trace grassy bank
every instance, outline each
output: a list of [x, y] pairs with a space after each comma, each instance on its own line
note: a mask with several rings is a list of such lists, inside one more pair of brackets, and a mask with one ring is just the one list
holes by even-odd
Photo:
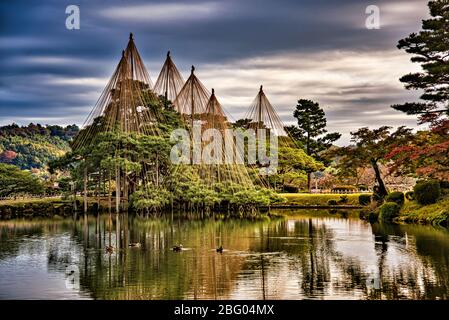
[[437, 203], [429, 205], [420, 205], [415, 201], [406, 201], [400, 212], [400, 216], [398, 220], [402, 222], [413, 223], [427, 224], [447, 226], [449, 225], [449, 195], [447, 195], [437, 202]]
[[51, 197], [53, 198], [47, 198], [43, 197], [45, 198], [20, 198], [13, 200], [14, 199], [4, 200], [0, 200], [0, 206], [9, 205], [17, 205], [33, 203], [54, 203], [62, 201], [61, 198]]
[[71, 216], [73, 211], [73, 202], [68, 200], [63, 200], [59, 198], [31, 198], [28, 199], [4, 200], [0, 201], [0, 220], [20, 218], [43, 217], [66, 216]]
[[342, 196], [347, 197], [347, 201], [344, 205], [351, 205], [358, 206], [359, 202], [358, 199], [361, 193], [349, 194], [345, 195], [337, 194], [318, 194], [296, 193], [284, 193], [280, 194], [287, 199], [286, 205], [293, 205], [316, 206], [324, 206], [328, 205], [329, 200], [340, 201]]

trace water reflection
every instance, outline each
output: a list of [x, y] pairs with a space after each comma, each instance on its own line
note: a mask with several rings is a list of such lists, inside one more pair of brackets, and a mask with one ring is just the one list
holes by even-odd
[[[75, 220], [0, 221], [0, 299], [16, 298], [173, 299], [447, 299], [449, 288], [449, 234], [448, 230], [422, 226], [369, 224], [346, 212], [331, 215], [321, 212], [294, 211], [282, 219], [252, 222], [237, 220], [216, 221], [212, 220], [147, 220], [125, 215], [83, 216]], [[182, 243], [185, 249], [178, 253], [171, 250], [172, 246]], [[222, 244], [225, 249], [223, 254], [217, 253], [215, 249]], [[80, 285], [66, 285], [76, 281]], [[131, 242], [141, 245], [130, 247]], [[106, 247], [113, 248], [108, 253]]]

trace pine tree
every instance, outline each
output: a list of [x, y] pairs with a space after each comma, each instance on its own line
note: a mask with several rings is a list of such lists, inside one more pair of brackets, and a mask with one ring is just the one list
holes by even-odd
[[429, 6], [431, 18], [422, 21], [422, 30], [418, 33], [412, 33], [406, 38], [399, 41], [398, 47], [413, 55], [412, 62], [421, 64], [422, 71], [405, 75], [400, 79], [408, 90], [424, 90], [420, 97], [422, 102], [412, 102], [391, 106], [395, 109], [411, 115], [418, 115], [420, 123], [430, 123], [430, 132], [419, 132], [413, 139], [409, 140], [407, 145], [400, 146], [392, 151], [389, 157], [395, 161], [394, 166], [403, 170], [412, 172], [420, 176], [436, 178], [449, 181], [448, 157], [449, 147], [449, 50], [449, 1], [445, 0], [429, 1]]
[[424, 101], [422, 102], [410, 102], [399, 105], [392, 105], [393, 108], [411, 115], [420, 115], [420, 122], [433, 122], [445, 114], [449, 114], [449, 106], [447, 102], [449, 97], [449, 43], [447, 40], [449, 37], [449, 0], [429, 1], [429, 6], [431, 18], [422, 21], [422, 31], [410, 34], [407, 38], [400, 40], [397, 47], [413, 55], [411, 59], [412, 62], [421, 64], [422, 71], [405, 75], [399, 79], [405, 84], [405, 88], [409, 90], [422, 90], [424, 91], [420, 98]]
[[[327, 133], [326, 127], [327, 123], [324, 111], [319, 105], [319, 104], [310, 100], [300, 99], [293, 114], [298, 122], [298, 126], [291, 126], [286, 128], [289, 133], [292, 137], [303, 145], [307, 155], [311, 156], [320, 161], [326, 161], [320, 155], [323, 151], [327, 149], [337, 140], [341, 137], [341, 133]], [[308, 190], [311, 191], [311, 172], [308, 172]]]

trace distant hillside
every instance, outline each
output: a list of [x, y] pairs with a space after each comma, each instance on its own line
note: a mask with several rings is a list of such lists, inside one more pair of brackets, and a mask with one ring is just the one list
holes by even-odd
[[41, 168], [45, 167], [48, 162], [62, 155], [70, 150], [69, 143], [72, 138], [76, 135], [79, 130], [78, 126], [74, 125], [63, 127], [55, 125], [51, 125], [43, 126], [39, 124], [31, 124], [27, 126], [19, 126], [15, 124], [0, 127], [0, 163], [6, 163], [13, 164], [23, 169]]

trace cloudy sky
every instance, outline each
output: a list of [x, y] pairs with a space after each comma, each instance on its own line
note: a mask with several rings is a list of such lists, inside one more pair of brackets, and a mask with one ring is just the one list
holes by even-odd
[[[135, 40], [153, 81], [157, 78], [167, 50], [171, 50], [173, 59], [186, 78], [193, 63], [196, 67], [196, 74], [209, 89], [213, 87], [228, 114], [234, 119], [243, 117], [262, 83], [268, 97], [286, 124], [294, 123], [292, 113], [298, 99], [305, 98], [317, 101], [325, 110], [330, 131], [343, 132], [339, 145], [349, 142], [349, 132], [363, 126], [376, 127], [383, 125], [416, 127], [416, 119], [391, 109], [389, 105], [417, 99], [419, 93], [406, 91], [398, 80], [401, 75], [418, 70], [419, 66], [412, 64], [408, 55], [396, 48], [397, 41], [412, 32], [420, 31], [421, 20], [427, 17], [427, 0], [305, 0], [137, 1], [112, 0], [104, 1], [75, 1], [53, 0], [39, 1], [3, 0], [0, 5], [0, 124], [38, 122], [44, 124], [82, 124], [101, 93], [119, 60], [122, 49], [126, 46], [129, 32], [133, 32]], [[65, 9], [70, 3], [79, 5], [81, 16], [80, 30], [68, 30], [65, 25], [66, 16]], [[370, 30], [365, 27], [366, 9], [370, 4], [380, 7], [380, 30]]]

